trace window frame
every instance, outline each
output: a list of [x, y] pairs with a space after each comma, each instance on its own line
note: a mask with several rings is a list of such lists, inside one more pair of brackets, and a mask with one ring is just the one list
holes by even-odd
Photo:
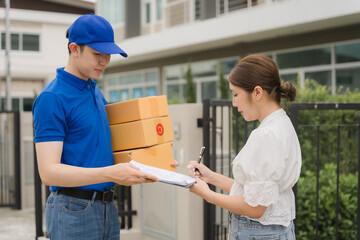
[[[119, 92], [124, 90], [128, 90], [128, 100], [133, 99], [133, 93], [135, 89], [137, 89], [141, 88], [144, 95], [141, 97], [146, 97], [147, 92], [147, 88], [151, 87], [155, 87], [157, 95], [159, 95], [160, 91], [159, 69], [157, 68], [150, 68], [148, 69], [143, 69], [139, 71], [133, 71], [125, 72], [110, 74], [105, 77], [105, 96], [109, 103], [111, 102], [110, 96], [110, 92], [113, 91], [117, 91]], [[132, 75], [134, 74], [140, 74], [141, 78], [141, 81], [137, 83], [126, 84], [122, 84], [116, 83], [120, 78], [122, 76], [127, 76]], [[147, 82], [145, 78], [147, 72], [148, 73], [150, 72], [155, 72], [157, 76], [156, 81], [151, 81]], [[110, 87], [109, 83], [110, 80], [114, 80], [115, 84], [111, 86]]]
[[341, 45], [353, 44], [360, 43], [360, 39], [354, 39], [354, 40], [335, 42], [328, 43], [295, 48], [287, 49], [276, 50], [268, 52], [264, 52], [260, 54], [268, 55], [272, 56], [272, 58], [277, 64], [277, 54], [282, 53], [287, 53], [314, 49], [319, 48], [330, 47], [331, 51], [330, 53], [331, 61], [329, 64], [302, 67], [283, 69], [279, 69], [280, 76], [286, 74], [298, 74], [299, 79], [300, 83], [300, 87], [305, 88], [305, 73], [314, 72], [327, 71], [331, 71], [331, 93], [336, 95], [337, 86], [336, 71], [338, 70], [349, 69], [360, 68], [360, 61], [349, 62], [341, 63], [336, 63], [336, 56], [335, 47]]
[[[18, 35], [19, 39], [18, 46], [19, 49], [12, 49], [12, 46], [10, 46], [10, 51], [14, 52], [29, 53], [40, 53], [41, 51], [41, 34], [37, 32], [33, 32], [25, 31], [24, 32], [20, 31], [11, 31], [10, 34], [10, 41], [12, 44], [11, 35]], [[38, 38], [38, 50], [24, 50], [24, 35], [30, 35], [37, 36]], [[6, 50], [5, 41], [5, 31], [1, 31], [0, 34], [0, 51], [4, 51]], [[4, 49], [3, 47], [2, 44], [4, 40]], [[4, 39], [3, 38], [4, 35]]]

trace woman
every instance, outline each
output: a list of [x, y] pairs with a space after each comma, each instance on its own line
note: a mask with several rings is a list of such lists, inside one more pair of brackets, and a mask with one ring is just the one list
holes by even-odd
[[[277, 66], [270, 58], [262, 55], [250, 55], [240, 60], [232, 70], [229, 76], [229, 86], [233, 96], [233, 105], [243, 116], [246, 121], [258, 120], [261, 124], [250, 135], [245, 145], [232, 162], [234, 180], [212, 171], [202, 164], [191, 161], [188, 167], [190, 172], [197, 167], [196, 184], [190, 187], [190, 191], [200, 196], [210, 203], [217, 205], [230, 211], [230, 239], [238, 240], [247, 239], [295, 239], [293, 220], [295, 219], [295, 199], [292, 188], [298, 180], [301, 167], [301, 151], [296, 132], [289, 118], [280, 105], [280, 99], [284, 98], [290, 101], [295, 100], [296, 90], [289, 82], [281, 82]], [[229, 195], [217, 193], [209, 189], [207, 182], [229, 193]]]

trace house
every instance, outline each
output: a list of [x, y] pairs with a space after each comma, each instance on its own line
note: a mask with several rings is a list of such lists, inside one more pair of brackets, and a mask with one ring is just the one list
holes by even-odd
[[[19, 110], [21, 122], [20, 148], [14, 151], [20, 151], [21, 165], [21, 196], [27, 196], [21, 199], [22, 207], [34, 207], [34, 187], [33, 134], [31, 108], [35, 96], [40, 93], [47, 83], [56, 76], [56, 68], [66, 65], [68, 54], [67, 47], [66, 30], [76, 18], [83, 14], [94, 12], [94, 3], [79, 1], [81, 0], [35, 0], [31, 1], [23, 0], [11, 0], [9, 13], [11, 40], [10, 61], [11, 83], [10, 90], [12, 102], [12, 110]], [[0, 1], [0, 40], [1, 44], [0, 55], [0, 112], [4, 110], [5, 91], [6, 87], [5, 30], [5, 1]], [[6, 120], [0, 118], [0, 160], [2, 171], [0, 175], [7, 173], [11, 177], [14, 166], [12, 161], [7, 163], [8, 159], [5, 156], [7, 149], [15, 149], [12, 145], [5, 144], [11, 142], [8, 138], [12, 134], [7, 132], [5, 125]], [[10, 189], [2, 189], [3, 192]], [[10, 186], [14, 185], [13, 181]], [[10, 157], [12, 153], [8, 153]]]
[[112, 102], [158, 94], [167, 94], [169, 102], [184, 102], [186, 91], [185, 73], [190, 65], [196, 86], [198, 104], [207, 98], [217, 98], [221, 95], [218, 89], [219, 73], [219, 65], [226, 76], [240, 58], [252, 53], [266, 54], [274, 59], [278, 64], [283, 81], [298, 81], [303, 87], [305, 79], [310, 78], [330, 87], [334, 94], [338, 86], [353, 88], [360, 88], [360, 2], [356, 0], [343, 1], [329, 0], [310, 1], [277, 0], [132, 0], [97, 0], [96, 13], [105, 17], [113, 24], [117, 41], [130, 56], [126, 59], [114, 56], [103, 77], [103, 92], [107, 99]]

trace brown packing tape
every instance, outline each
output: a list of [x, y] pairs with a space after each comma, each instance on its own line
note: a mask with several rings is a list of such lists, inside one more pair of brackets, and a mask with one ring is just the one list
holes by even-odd
[[166, 95], [157, 96], [147, 97], [129, 100], [122, 102], [109, 104], [105, 106], [108, 116], [110, 126], [111, 125], [134, 121], [156, 117], [168, 116], [168, 107]]
[[146, 147], [167, 142], [171, 142], [174, 138], [171, 124], [171, 120], [169, 116], [164, 117], [147, 119], [131, 122], [114, 125], [111, 125], [110, 127], [112, 138], [112, 147], [113, 151], [118, 151], [137, 148]]
[[157, 98], [153, 97], [155, 98], [150, 98], [149, 100], [150, 110], [153, 115], [158, 116], [160, 115], [160, 111], [159, 110], [161, 106], [159, 106], [159, 102], [160, 102], [159, 98]]
[[148, 155], [153, 156], [157, 156], [158, 155], [158, 151], [157, 148], [151, 147], [146, 149]]
[[170, 165], [174, 161], [173, 154], [172, 150], [171, 143], [162, 143], [164, 144], [153, 145], [155, 146], [144, 148], [134, 149], [123, 151], [114, 152], [114, 164], [130, 162], [132, 160], [136, 161], [143, 164], [168, 170], [176, 172], [176, 169]]

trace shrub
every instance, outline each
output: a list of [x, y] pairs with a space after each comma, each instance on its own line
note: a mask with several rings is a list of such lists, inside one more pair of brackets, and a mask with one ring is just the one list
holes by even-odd
[[[318, 204], [319, 208], [318, 217], [318, 239], [336, 239], [336, 208], [337, 184], [336, 164], [325, 164], [324, 169], [319, 170], [319, 200]], [[306, 170], [300, 178], [298, 183], [296, 228], [297, 230], [297, 238], [304, 240], [316, 239], [316, 173]], [[358, 173], [354, 174], [340, 174], [339, 181], [339, 202], [338, 235], [337, 239], [356, 239], [357, 223], [357, 177]]]
[[185, 74], [186, 82], [187, 82], [186, 89], [186, 102], [189, 103], [195, 103], [196, 101], [196, 92], [195, 85], [193, 79], [192, 71], [190, 63], [189, 62], [187, 70]]

